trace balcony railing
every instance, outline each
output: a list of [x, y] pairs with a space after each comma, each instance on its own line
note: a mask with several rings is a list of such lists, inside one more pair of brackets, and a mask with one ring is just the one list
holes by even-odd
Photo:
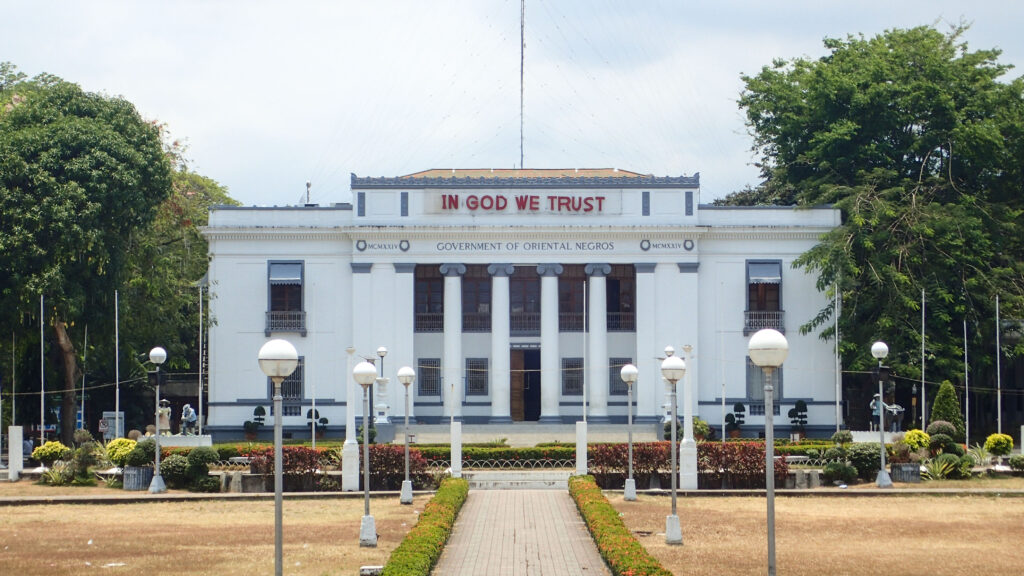
[[415, 313], [415, 332], [443, 332], [444, 324], [444, 313]]
[[631, 312], [607, 312], [607, 330], [610, 332], [635, 332], [635, 314]]
[[[765, 405], [762, 401], [761, 403], [749, 403], [749, 414], [752, 416], [765, 416]], [[773, 416], [780, 416], [781, 410], [779, 403], [773, 403]]]
[[510, 330], [511, 334], [517, 334], [522, 335], [527, 334], [531, 335], [540, 333], [540, 326], [541, 314], [532, 312], [512, 312], [510, 315]]
[[559, 328], [560, 332], [582, 332], [584, 329], [584, 321], [585, 315], [582, 313], [559, 313]]
[[463, 332], [480, 333], [491, 332], [491, 313], [469, 312], [463, 314], [462, 328]]
[[272, 333], [281, 332], [298, 332], [302, 337], [306, 336], [306, 311], [266, 311], [266, 320], [265, 335], [269, 337]]
[[762, 329], [769, 328], [784, 332], [784, 311], [745, 311], [744, 335], [748, 335]]

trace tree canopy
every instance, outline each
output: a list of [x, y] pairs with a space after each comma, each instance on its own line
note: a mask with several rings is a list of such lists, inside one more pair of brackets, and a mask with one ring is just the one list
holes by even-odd
[[127, 375], [141, 368], [137, 355], [160, 343], [169, 350], [170, 368], [193, 365], [197, 357], [198, 293], [196, 282], [205, 274], [207, 263], [206, 243], [198, 233], [211, 204], [232, 203], [225, 190], [213, 181], [187, 171], [175, 143], [165, 142], [163, 126], [143, 119], [132, 104], [121, 98], [86, 92], [77, 85], [46, 74], [28, 79], [8, 63], [0, 63], [0, 327], [17, 334], [21, 385], [38, 380], [38, 363], [27, 361], [33, 344], [38, 351], [39, 297], [45, 296], [44, 319], [52, 366], [46, 370], [60, 375], [62, 391], [61, 430], [68, 443], [74, 426], [84, 326], [89, 326], [89, 369], [112, 378], [114, 290], [121, 290], [122, 370]]
[[[889, 360], [902, 376], [920, 375], [921, 290], [926, 294], [928, 317], [927, 341], [929, 372], [939, 371], [943, 378], [958, 374], [963, 356], [961, 321], [968, 320], [973, 334], [994, 332], [994, 297], [1001, 295], [1004, 317], [1024, 318], [1024, 195], [1024, 80], [1003, 78], [1011, 67], [998, 63], [999, 50], [971, 51], [962, 39], [963, 26], [944, 34], [931, 27], [892, 30], [871, 38], [860, 36], [824, 40], [829, 53], [818, 59], [777, 60], [755, 75], [745, 76], [739, 107], [744, 108], [765, 182], [756, 189], [735, 194], [723, 203], [816, 205], [832, 204], [842, 210], [843, 223], [795, 263], [817, 276], [817, 287], [831, 297], [838, 286], [843, 303], [840, 321], [845, 366], [856, 371], [872, 365], [867, 346], [876, 338], [887, 341], [893, 353]], [[802, 326], [805, 332], [820, 329], [822, 337], [832, 337], [831, 304]]]

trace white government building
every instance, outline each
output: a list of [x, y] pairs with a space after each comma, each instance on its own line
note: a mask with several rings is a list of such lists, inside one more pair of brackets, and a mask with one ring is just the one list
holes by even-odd
[[353, 202], [329, 206], [215, 207], [205, 230], [210, 252], [209, 398], [207, 431], [221, 437], [239, 436], [256, 406], [271, 407], [271, 385], [256, 363], [257, 350], [270, 338], [286, 338], [299, 350], [300, 368], [283, 384], [285, 432], [307, 431], [312, 399], [336, 436], [351, 406], [361, 417], [362, 395], [350, 376], [351, 366], [386, 346], [382, 372], [391, 381], [373, 401], [394, 418], [404, 416], [404, 391], [394, 375], [402, 365], [416, 368], [410, 415], [421, 424], [460, 421], [508, 427], [510, 422], [571, 423], [581, 418], [585, 402], [589, 422], [626, 422], [627, 390], [619, 375], [620, 366], [633, 362], [640, 370], [634, 393], [636, 422], [661, 421], [667, 401], [659, 367], [665, 346], [692, 347], [688, 372], [697, 413], [721, 433], [723, 394], [728, 412], [737, 401], [747, 406], [746, 435], [756, 436], [764, 421], [763, 379], [746, 355], [748, 335], [767, 326], [784, 332], [791, 349], [775, 387], [776, 426], [787, 428], [786, 413], [798, 399], [808, 403], [808, 431], [833, 431], [838, 417], [834, 344], [798, 330], [827, 303], [812, 277], [790, 265], [841, 220], [834, 208], [719, 207], [700, 204], [699, 176], [657, 177], [614, 169], [528, 170], [442, 170], [385, 178], [351, 177]]

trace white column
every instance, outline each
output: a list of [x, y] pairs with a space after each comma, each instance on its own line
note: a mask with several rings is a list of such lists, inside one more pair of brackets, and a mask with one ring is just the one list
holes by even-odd
[[491, 410], [490, 423], [511, 423], [510, 408], [510, 310], [509, 277], [514, 271], [512, 264], [493, 264], [487, 267], [492, 277], [491, 302], [491, 368], [490, 372], [491, 388]]
[[[414, 345], [415, 302], [414, 287], [414, 277], [415, 263], [395, 263], [394, 267], [396, 274], [395, 278], [394, 301], [395, 314], [394, 321], [394, 350], [389, 352], [389, 373], [397, 374], [398, 369], [404, 366], [412, 367], [418, 374]], [[390, 386], [393, 391], [393, 414], [401, 414], [404, 419], [405, 403], [405, 388], [394, 378]], [[409, 410], [410, 424], [415, 423], [415, 383], [410, 386], [410, 395]], [[392, 354], [395, 362], [390, 362]]]
[[561, 423], [560, 410], [561, 373], [559, 341], [560, 336], [559, 329], [558, 277], [563, 271], [561, 264], [539, 264], [536, 269], [541, 278], [541, 408], [540, 423]]
[[664, 387], [660, 373], [660, 363], [657, 359], [666, 344], [662, 343], [660, 347], [656, 332], [656, 304], [654, 274], [655, 263], [636, 263], [635, 267], [636, 271], [636, 341], [635, 364], [639, 370], [638, 379], [635, 385], [635, 390], [637, 422], [661, 422], [661, 403], [658, 399], [663, 395]]
[[611, 271], [610, 264], [586, 264], [585, 271], [589, 278], [588, 312], [589, 326], [588, 342], [589, 380], [588, 394], [590, 405], [588, 420], [596, 423], [608, 422], [609, 360], [607, 352], [607, 314], [606, 277]]
[[[355, 263], [351, 264], [352, 274], [352, 345], [356, 350], [357, 355], [369, 356], [373, 355], [378, 345], [374, 343], [374, 335], [371, 330], [374, 322], [372, 306], [373, 298], [371, 271], [372, 263]], [[349, 386], [345, 389], [350, 392], [346, 399], [347, 410], [352, 410], [357, 416], [361, 417], [363, 413], [363, 393], [359, 385], [354, 383], [351, 372], [345, 376]], [[357, 427], [362, 425], [360, 420]]]
[[461, 420], [462, 414], [463, 371], [462, 340], [462, 301], [461, 278], [466, 271], [465, 265], [455, 263], [441, 264], [440, 270], [444, 278], [444, 337], [443, 380], [442, 384], [445, 397], [445, 416]]
[[[656, 266], [654, 274], [656, 315], [655, 322], [656, 345], [653, 353], [657, 356], [662, 356], [665, 347], [671, 345], [682, 355], [681, 346], [686, 343], [681, 341], [682, 324], [690, 320], [682, 316], [680, 302], [684, 297], [679, 286], [680, 274], [676, 263], [659, 263]], [[660, 376], [660, 364], [659, 362], [658, 383], [653, 392], [660, 413], [667, 413], [671, 411], [664, 381]]]

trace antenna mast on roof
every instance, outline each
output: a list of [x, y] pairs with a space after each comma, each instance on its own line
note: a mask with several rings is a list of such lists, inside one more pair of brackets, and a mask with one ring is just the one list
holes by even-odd
[[521, 108], [520, 113], [521, 117], [520, 128], [520, 169], [524, 168], [523, 160], [524, 156], [524, 65], [525, 41], [525, 0], [521, 0], [521, 65], [520, 69], [521, 99]]

